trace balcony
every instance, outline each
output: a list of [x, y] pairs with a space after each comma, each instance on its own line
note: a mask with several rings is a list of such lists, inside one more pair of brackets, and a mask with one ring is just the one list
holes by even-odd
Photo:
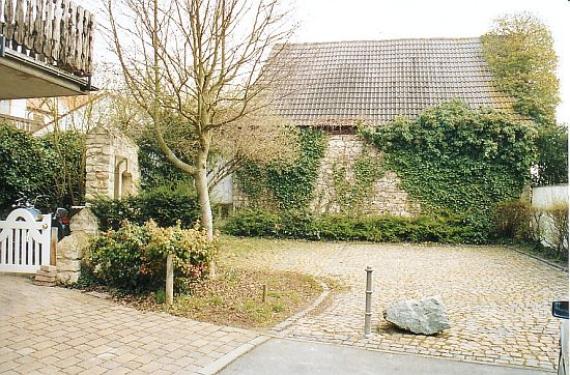
[[62, 96], [85, 94], [93, 90], [91, 86], [91, 77], [93, 70], [93, 40], [95, 23], [93, 14], [67, 0], [0, 0], [0, 99], [9, 99]]
[[18, 129], [28, 132], [32, 132], [34, 129], [34, 125], [32, 120], [23, 118], [16, 117], [0, 113], [0, 124], [5, 123], [6, 123], [15, 127]]

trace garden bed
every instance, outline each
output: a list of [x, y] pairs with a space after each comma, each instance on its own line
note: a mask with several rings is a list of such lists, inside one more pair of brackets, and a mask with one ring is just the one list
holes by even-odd
[[[154, 311], [161, 311], [201, 321], [244, 328], [269, 328], [286, 319], [308, 306], [323, 292], [320, 284], [314, 277], [300, 273], [256, 268], [251, 260], [265, 251], [272, 251], [280, 246], [271, 246], [271, 241], [254, 239], [239, 239], [224, 236], [220, 241], [220, 250], [217, 277], [204, 279], [191, 282], [184, 292], [175, 296], [174, 305], [170, 308], [165, 305], [165, 295], [163, 290], [141, 294], [129, 293], [97, 284], [90, 280], [84, 279], [76, 286], [83, 290], [109, 292], [115, 301], [129, 305], [141, 310]], [[266, 290], [264, 299], [264, 285]]]

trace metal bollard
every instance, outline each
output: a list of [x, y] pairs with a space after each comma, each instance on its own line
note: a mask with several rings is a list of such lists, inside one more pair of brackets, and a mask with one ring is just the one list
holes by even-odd
[[371, 266], [368, 266], [365, 271], [366, 271], [366, 291], [365, 316], [364, 335], [367, 339], [371, 334], [371, 319], [372, 313], [371, 309], [372, 289], [372, 274], [373, 270]]

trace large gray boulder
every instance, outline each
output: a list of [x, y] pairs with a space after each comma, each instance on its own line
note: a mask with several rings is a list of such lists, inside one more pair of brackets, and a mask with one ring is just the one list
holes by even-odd
[[388, 321], [394, 324], [400, 328], [416, 334], [429, 335], [434, 335], [446, 329], [450, 328], [449, 320], [442, 301], [438, 295], [419, 300], [408, 300], [396, 302], [387, 308], [384, 312], [384, 318]]

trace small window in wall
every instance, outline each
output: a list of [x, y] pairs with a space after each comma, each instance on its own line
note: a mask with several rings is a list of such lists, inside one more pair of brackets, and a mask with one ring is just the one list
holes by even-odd
[[129, 170], [128, 159], [121, 157], [116, 157], [114, 176], [114, 191], [113, 195], [114, 199], [121, 199], [133, 194], [134, 190], [134, 185], [132, 173]]

